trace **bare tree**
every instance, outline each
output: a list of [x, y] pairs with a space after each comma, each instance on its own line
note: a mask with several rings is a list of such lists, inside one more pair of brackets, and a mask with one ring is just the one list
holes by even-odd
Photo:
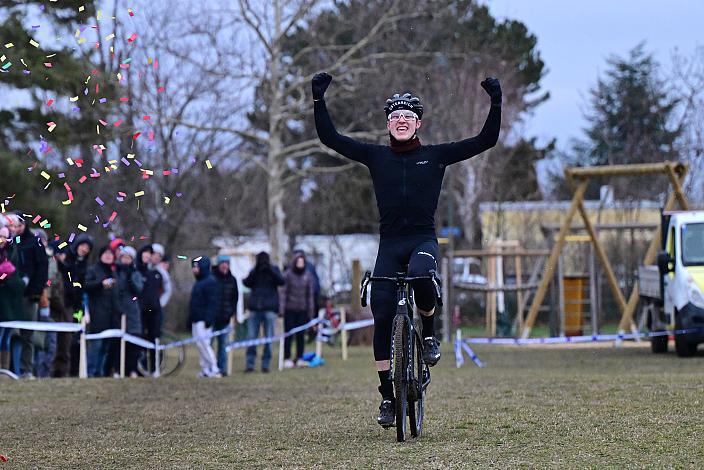
[[[293, 142], [287, 139], [292, 122], [310, 116], [311, 110], [308, 88], [314, 71], [305, 66], [311, 63], [309, 56], [324, 51], [331, 58], [326, 69], [336, 76], [353, 76], [362, 72], [372, 58], [365, 55], [367, 46], [379, 38], [384, 29], [410, 15], [399, 13], [399, 0], [391, 2], [373, 22], [362, 38], [348, 44], [322, 44], [318, 47], [305, 47], [291, 58], [284, 49], [284, 43], [297, 27], [312, 20], [324, 3], [316, 0], [274, 0], [270, 2], [253, 2], [238, 0], [235, 10], [228, 10], [233, 26], [238, 32], [238, 44], [225, 55], [236, 59], [240, 67], [237, 72], [243, 81], [248, 79], [259, 86], [260, 102], [255, 101], [255, 112], [262, 111], [265, 121], [259, 130], [240, 125], [199, 126], [186, 119], [179, 119], [186, 126], [203, 131], [221, 131], [249, 140], [249, 155], [241, 155], [260, 167], [266, 176], [266, 194], [268, 230], [274, 261], [283, 261], [286, 223], [285, 197], [287, 185], [308, 174], [342, 171], [351, 167], [351, 163], [342, 160], [339, 165], [321, 167], [308, 165], [303, 167], [295, 162], [320, 151], [335, 158], [339, 157], [321, 145], [318, 139], [313, 137]], [[350, 136], [377, 140], [383, 133], [349, 131]], [[250, 51], [246, 57], [242, 51]]]
[[704, 199], [704, 193], [701, 189], [704, 175], [704, 46], [698, 46], [690, 57], [677, 52], [672, 55], [672, 81], [675, 85], [677, 94], [680, 98], [680, 126], [684, 129], [680, 141], [681, 153], [690, 165], [690, 175], [686, 183], [688, 193], [701, 203]]

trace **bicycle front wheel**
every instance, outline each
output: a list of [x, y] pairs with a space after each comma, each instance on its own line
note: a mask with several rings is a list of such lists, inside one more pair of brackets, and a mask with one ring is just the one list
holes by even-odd
[[408, 352], [408, 332], [409, 328], [407, 315], [395, 315], [393, 326], [392, 347], [392, 374], [394, 387], [395, 403], [395, 417], [397, 433], [397, 441], [402, 443], [405, 439], [407, 426], [408, 392], [407, 370], [409, 357]]
[[416, 438], [420, 436], [422, 432], [422, 425], [424, 414], [424, 392], [425, 368], [422, 359], [422, 343], [418, 331], [417, 323], [413, 338], [413, 342], [411, 346], [410, 357], [411, 362], [409, 373], [411, 380], [409, 387], [408, 412], [410, 424], [410, 429], [412, 437]]

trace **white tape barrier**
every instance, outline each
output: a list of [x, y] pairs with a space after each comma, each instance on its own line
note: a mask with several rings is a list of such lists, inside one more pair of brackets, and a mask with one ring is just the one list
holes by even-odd
[[315, 318], [307, 323], [282, 334], [271, 337], [260, 338], [229, 343], [226, 347], [226, 351], [229, 351], [233, 349], [242, 348], [261, 345], [280, 341], [282, 339], [290, 336], [299, 332], [304, 331], [317, 324], [326, 321], [319, 318]]
[[[232, 327], [228, 326], [227, 328], [197, 337], [193, 337], [183, 340], [157, 346], [153, 343], [137, 336], [124, 332], [119, 329], [110, 329], [97, 333], [90, 333], [85, 335], [85, 340], [95, 340], [115, 338], [121, 338], [128, 342], [144, 348], [164, 350], [192, 343], [201, 340], [208, 339], [228, 333], [232, 331]], [[82, 332], [81, 325], [74, 323], [52, 322], [8, 321], [10, 322], [0, 322], [0, 328], [7, 328], [49, 332], [72, 333], [78, 333]]]
[[[237, 348], [242, 348], [261, 345], [276, 342], [282, 339], [309, 328], [319, 323], [325, 324], [329, 324], [329, 320], [316, 318], [301, 326], [295, 328], [286, 333], [270, 337], [247, 340], [231, 343], [225, 347], [227, 351]], [[325, 327], [321, 329], [320, 333], [315, 341], [326, 342], [325, 336], [331, 336], [339, 332], [364, 328], [374, 325], [374, 319], [367, 319], [343, 324], [336, 328]]]
[[534, 338], [472, 338], [464, 339], [463, 343], [478, 344], [515, 345], [556, 344], [614, 341], [633, 340], [638, 340], [646, 338], [669, 335], [677, 335], [699, 333], [704, 332], [702, 328], [647, 332], [608, 334], [604, 334], [573, 336], [548, 337]]
[[369, 327], [374, 325], [374, 319], [366, 319], [353, 322], [342, 324], [335, 328], [327, 327], [322, 329], [321, 334], [328, 336], [332, 336], [342, 331], [346, 331], [364, 328]]
[[474, 338], [460, 339], [459, 333], [454, 345], [457, 368], [464, 364], [463, 351], [480, 367], [484, 367], [484, 365], [470, 348], [468, 344], [477, 344], [508, 345], [512, 346], [562, 344], [578, 343], [601, 342], [620, 342], [626, 340], [634, 340], [638, 341], [643, 338], [648, 338], [664, 336], [703, 333], [704, 329], [700, 328], [695, 328], [691, 329], [671, 330], [666, 331], [608, 334], [573, 336], [530, 338]]
[[[114, 338], [121, 338], [128, 342], [144, 348], [151, 349], [165, 350], [190, 344], [202, 340], [207, 340], [233, 331], [233, 327], [229, 326], [221, 330], [197, 337], [193, 337], [157, 346], [156, 344], [134, 335], [126, 333], [119, 329], [110, 329], [97, 333], [85, 334], [85, 340], [96, 340]], [[15, 321], [0, 322], [0, 328], [7, 328], [51, 332], [82, 333], [81, 325], [76, 323]], [[284, 338], [305, 330], [319, 323], [327, 323], [327, 320], [316, 318], [285, 333], [271, 337], [240, 341], [231, 343], [225, 347], [228, 352], [233, 349], [256, 346], [279, 341]], [[374, 324], [373, 318], [344, 324], [335, 329], [325, 328], [322, 333], [331, 335], [343, 330], [353, 330], [368, 327]]]
[[0, 322], [0, 328], [21, 329], [37, 331], [54, 332], [80, 332], [82, 329], [80, 324], [64, 322], [43, 322], [21, 321], [8, 321], [4, 322]]

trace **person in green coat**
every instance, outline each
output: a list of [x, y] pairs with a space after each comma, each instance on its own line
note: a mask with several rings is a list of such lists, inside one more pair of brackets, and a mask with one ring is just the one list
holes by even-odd
[[[23, 318], [23, 295], [25, 286], [16, 268], [19, 256], [14, 245], [9, 242], [10, 233], [7, 227], [0, 227], [0, 322], [19, 320]], [[0, 328], [0, 368], [8, 370], [10, 362], [10, 343], [12, 328]]]

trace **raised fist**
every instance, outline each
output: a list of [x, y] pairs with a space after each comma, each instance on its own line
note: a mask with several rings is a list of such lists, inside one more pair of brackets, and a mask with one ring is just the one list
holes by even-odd
[[332, 80], [332, 76], [325, 72], [322, 72], [315, 75], [312, 80], [312, 92], [314, 100], [318, 100], [323, 99], [325, 92]]
[[502, 93], [500, 83], [498, 79], [494, 77], [487, 77], [484, 81], [480, 82], [482, 87], [487, 93], [491, 98], [491, 103], [500, 105], [502, 102]]

